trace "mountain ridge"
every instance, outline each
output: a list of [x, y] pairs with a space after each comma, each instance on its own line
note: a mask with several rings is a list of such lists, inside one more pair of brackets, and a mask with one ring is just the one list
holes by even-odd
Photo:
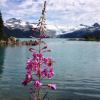
[[56, 37], [63, 38], [82, 38], [87, 39], [87, 40], [91, 38], [92, 39], [100, 39], [100, 25], [98, 23], [94, 23], [92, 26], [88, 26], [84, 25], [85, 27], [74, 31], [72, 32], [67, 33], [59, 35]]
[[[13, 18], [6, 20], [6, 22], [4, 24], [4, 30], [8, 37], [13, 36], [17, 38], [30, 38], [31, 36], [36, 37], [40, 36], [39, 35], [39, 30], [37, 28], [37, 23], [33, 23], [25, 22], [19, 19]], [[47, 37], [54, 37], [56, 35], [56, 31], [54, 30], [47, 29], [47, 33], [46, 31], [47, 35]], [[53, 32], [52, 33], [52, 34], [49, 33]]]
[[[6, 20], [6, 22], [4, 24], [5, 28], [4, 26], [4, 30], [8, 37], [13, 36], [19, 38], [30, 38], [31, 36], [36, 37], [38, 37], [40, 33], [39, 32], [38, 28], [37, 27], [37, 23], [33, 23], [25, 22], [19, 19], [13, 18]], [[74, 29], [70, 31], [66, 31], [66, 30], [60, 29], [61, 33], [62, 34], [57, 35], [57, 30], [53, 29], [47, 29], [47, 33], [46, 31], [47, 37], [51, 37], [51, 38], [55, 37], [62, 38], [83, 38], [96, 37], [96, 38], [100, 37], [100, 24], [96, 23], [92, 24], [94, 25], [89, 26], [81, 24], [79, 25], [81, 26], [85, 26], [82, 28]], [[65, 28], [67, 29], [67, 27]]]

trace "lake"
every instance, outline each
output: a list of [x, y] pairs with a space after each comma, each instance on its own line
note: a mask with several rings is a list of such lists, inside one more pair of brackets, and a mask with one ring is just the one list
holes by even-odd
[[[53, 82], [57, 84], [57, 90], [55, 91], [51, 91], [48, 96], [50, 97], [50, 100], [100, 100], [100, 42], [96, 42], [76, 41], [68, 41], [64, 39], [48, 39], [44, 40], [47, 41], [48, 45], [52, 50], [52, 53], [48, 54], [48, 55], [53, 57], [55, 61], [54, 67], [55, 71], [55, 75], [53, 79], [49, 81]], [[18, 46], [20, 47], [14, 46], [10, 46], [8, 47], [0, 47], [0, 100], [28, 100], [28, 95], [27, 91], [28, 87], [26, 87], [22, 86], [21, 82], [23, 81], [25, 74], [25, 66], [27, 58], [31, 57], [31, 53], [27, 50], [31, 47], [29, 46]], [[49, 80], [44, 80], [44, 82], [49, 82], [47, 81]]]

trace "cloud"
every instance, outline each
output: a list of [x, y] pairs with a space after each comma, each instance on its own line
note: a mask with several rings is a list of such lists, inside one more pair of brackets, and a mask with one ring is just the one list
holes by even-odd
[[[68, 26], [69, 25], [73, 26], [77, 26], [82, 23], [83, 24], [92, 24], [96, 22], [99, 22], [100, 24], [100, 0], [69, 0], [47, 0], [47, 23], [59, 24]], [[4, 19], [6, 20], [8, 18], [14, 17], [32, 21], [38, 20], [39, 17], [41, 13], [42, 5], [43, 7], [43, 1], [45, 0], [0, 0], [0, 6], [2, 10]]]
[[7, 0], [0, 0], [0, 10], [2, 6], [6, 6], [6, 4]]

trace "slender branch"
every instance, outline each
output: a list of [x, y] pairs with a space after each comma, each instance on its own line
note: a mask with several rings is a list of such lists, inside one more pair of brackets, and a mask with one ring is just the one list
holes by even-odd
[[48, 93], [47, 91], [45, 95], [44, 95], [42, 100], [44, 100], [48, 94]]
[[[37, 26], [39, 26], [40, 35], [39, 40], [39, 50], [38, 51], [40, 55], [41, 51], [41, 33], [42, 35], [45, 31], [45, 19], [46, 5], [46, 0], [44, 3], [43, 11], [42, 9], [42, 14], [40, 18], [39, 22]], [[41, 80], [41, 71], [40, 58], [39, 61], [39, 68], [38, 72], [39, 70], [38, 74], [39, 72], [39, 78], [38, 76], [40, 82]], [[38, 99], [40, 100], [40, 88], [38, 91]]]

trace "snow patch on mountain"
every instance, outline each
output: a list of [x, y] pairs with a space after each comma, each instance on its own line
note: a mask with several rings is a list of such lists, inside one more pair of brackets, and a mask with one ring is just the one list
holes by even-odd
[[[49, 23], [51, 24], [48, 23], [46, 26], [48, 33], [49, 34], [50, 34], [54, 35], [52, 34], [57, 35], [62, 34], [69, 33], [82, 28], [87, 27], [83, 25], [76, 26], [64, 25], [66, 26], [62, 25], [53, 24]], [[6, 20], [4, 24], [6, 27], [13, 30], [14, 29], [19, 29], [23, 31], [27, 31], [33, 28], [37, 28], [37, 23], [32, 23], [23, 21], [19, 19], [13, 18]], [[50, 33], [50, 31], [52, 32], [54, 33]]]

